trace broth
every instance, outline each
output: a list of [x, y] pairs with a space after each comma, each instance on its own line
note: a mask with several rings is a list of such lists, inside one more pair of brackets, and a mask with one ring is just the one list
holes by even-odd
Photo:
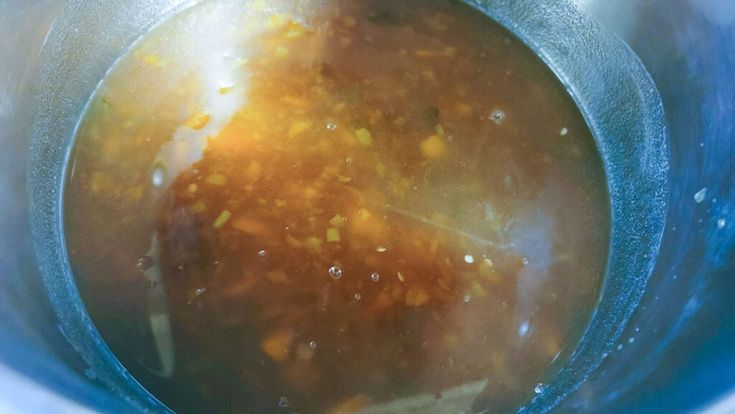
[[68, 253], [81, 295], [100, 333], [128, 370], [161, 400], [177, 411], [270, 413], [435, 412], [511, 411], [538, 393], [575, 346], [596, 303], [606, 264], [610, 221], [604, 170], [588, 128], [570, 96], [544, 64], [511, 34], [474, 9], [454, 1], [313, 1], [305, 2], [207, 1], [178, 14], [144, 37], [115, 65], [94, 96], [80, 125], [67, 174], [64, 209]]

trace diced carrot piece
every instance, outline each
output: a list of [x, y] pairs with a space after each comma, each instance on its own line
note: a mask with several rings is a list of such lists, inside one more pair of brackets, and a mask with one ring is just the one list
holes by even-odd
[[311, 128], [313, 123], [308, 120], [295, 121], [290, 127], [288, 134], [289, 138], [295, 137], [305, 132]]
[[272, 359], [277, 362], [285, 362], [288, 358], [293, 337], [292, 333], [284, 330], [282, 331], [277, 331], [269, 335], [261, 344], [261, 349]]
[[430, 297], [429, 293], [425, 289], [421, 288], [412, 288], [407, 292], [406, 299], [406, 305], [410, 307], [417, 307], [421, 306], [425, 304], [429, 301]]
[[262, 175], [263, 169], [262, 165], [256, 161], [252, 161], [245, 172], [246, 176], [252, 181], [257, 181], [260, 177]]
[[370, 403], [370, 399], [366, 396], [362, 394], [357, 394], [339, 403], [328, 410], [326, 414], [350, 414], [358, 411], [366, 406]]
[[377, 296], [375, 300], [374, 305], [376, 309], [387, 309], [393, 306], [394, 303], [389, 292], [387, 291], [383, 291]]
[[143, 59], [144, 63], [152, 67], [157, 68], [162, 68], [166, 67], [166, 61], [161, 58], [160, 56], [154, 55], [147, 55], [143, 57]]
[[389, 231], [388, 227], [384, 221], [371, 215], [366, 209], [360, 209], [348, 222], [348, 229], [352, 232], [356, 233], [363, 237], [367, 237], [376, 244], [381, 244], [387, 239]]
[[285, 271], [281, 269], [277, 269], [279, 270], [275, 270], [267, 272], [266, 276], [268, 280], [274, 283], [285, 283], [289, 281], [289, 279]]
[[206, 183], [213, 185], [222, 187], [226, 185], [227, 180], [226, 176], [225, 176], [221, 174], [210, 174], [206, 179]]
[[199, 130], [205, 127], [209, 123], [210, 119], [210, 114], [194, 114], [186, 123], [187, 126], [194, 130]]
[[443, 139], [437, 135], [431, 135], [422, 141], [420, 145], [420, 149], [425, 157], [431, 159], [437, 159], [441, 158], [445, 156], [447, 152], [447, 145], [444, 139]]
[[281, 27], [285, 25], [288, 21], [287, 17], [283, 15], [279, 14], [273, 14], [268, 20], [268, 26], [273, 29], [276, 29]]
[[271, 235], [271, 231], [268, 226], [256, 220], [247, 217], [241, 216], [232, 222], [232, 227], [240, 231], [253, 236], [266, 237]]
[[235, 297], [248, 294], [255, 286], [258, 280], [258, 279], [251, 274], [244, 274], [239, 280], [227, 288], [222, 294], [226, 297]]

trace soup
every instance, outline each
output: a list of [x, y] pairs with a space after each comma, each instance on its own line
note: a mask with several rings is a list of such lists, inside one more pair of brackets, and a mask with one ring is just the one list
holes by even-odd
[[84, 302], [103, 338], [122, 362], [154, 395], [179, 412], [419, 413], [436, 412], [512, 411], [540, 391], [576, 344], [595, 305], [608, 256], [609, 212], [604, 172], [590, 132], [564, 87], [536, 56], [508, 32], [471, 7], [452, 1], [314, 1], [307, 2], [207, 1], [179, 13], [142, 38], [111, 70], [91, 101], [80, 124], [67, 173], [64, 212], [69, 258]]

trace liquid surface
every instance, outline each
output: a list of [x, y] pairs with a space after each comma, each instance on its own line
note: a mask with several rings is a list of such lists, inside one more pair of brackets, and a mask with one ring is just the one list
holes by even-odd
[[99, 89], [81, 123], [68, 172], [64, 211], [69, 256], [83, 299], [99, 331], [126, 367], [161, 400], [180, 412], [423, 413], [510, 411], [539, 393], [576, 344], [596, 302], [607, 257], [609, 220], [605, 176], [590, 133], [567, 92], [537, 57], [511, 35], [478, 12], [458, 3], [443, 1], [408, 2], [351, 0], [298, 2], [205, 2], [163, 23], [120, 60]]

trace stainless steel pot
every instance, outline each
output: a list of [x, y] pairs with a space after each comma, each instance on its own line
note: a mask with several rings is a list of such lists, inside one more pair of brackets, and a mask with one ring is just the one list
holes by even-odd
[[[539, 54], [560, 77], [585, 114], [605, 161], [613, 207], [613, 231], [610, 266], [599, 306], [585, 336], [571, 360], [522, 411], [671, 412], [709, 409], [722, 412], [735, 411], [735, 214], [735, 49], [735, 4], [727, 0], [621, 0], [613, 4], [596, 0], [478, 1], [470, 2], [510, 29]], [[52, 403], [55, 410], [166, 411], [165, 407], [144, 391], [111, 354], [94, 329], [78, 297], [65, 260], [59, 223], [59, 191], [64, 163], [79, 116], [100, 79], [128, 46], [164, 17], [190, 4], [179, 0], [122, 1], [0, 0], [0, 275], [0, 406], [22, 411], [42, 411]]]

